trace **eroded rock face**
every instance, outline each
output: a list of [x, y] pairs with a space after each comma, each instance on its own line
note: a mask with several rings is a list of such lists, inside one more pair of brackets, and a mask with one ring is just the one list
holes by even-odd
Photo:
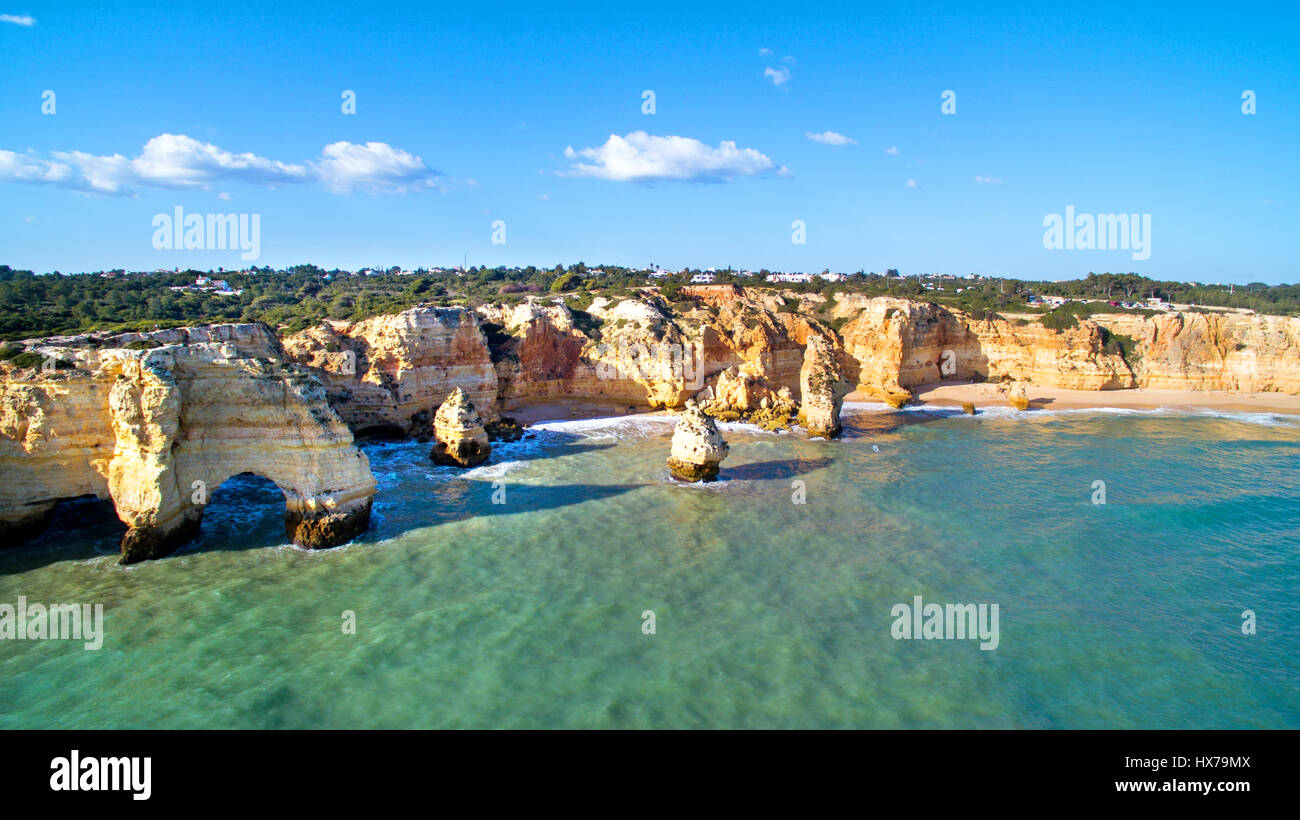
[[1148, 317], [1120, 314], [1097, 314], [1091, 320], [1111, 331], [1131, 337], [1137, 342], [1133, 370], [1138, 386], [1161, 389], [1217, 390], [1240, 392], [1276, 392], [1300, 395], [1300, 318], [1226, 313], [1171, 312]]
[[[1061, 332], [1046, 328], [1035, 319], [977, 318], [958, 310], [902, 299], [844, 294], [831, 312], [836, 318], [851, 319], [841, 329], [845, 349], [859, 365], [858, 390], [885, 400], [922, 385], [950, 381], [1013, 381], [1055, 388], [1086, 390], [1143, 388], [1300, 394], [1300, 318], [1226, 313], [1170, 312], [1148, 317], [1132, 314], [1096, 314]], [[1107, 339], [1118, 333], [1133, 339], [1134, 346], [1127, 353]]]
[[668, 465], [673, 475], [682, 480], [694, 482], [714, 480], [718, 476], [720, 462], [728, 455], [729, 448], [712, 418], [699, 409], [694, 400], [688, 400], [675, 428]]
[[351, 323], [328, 322], [284, 338], [284, 347], [288, 357], [315, 370], [327, 390], [328, 402], [355, 433], [388, 432], [408, 436], [428, 424], [435, 411], [453, 391], [460, 388], [488, 419], [496, 418], [497, 378], [486, 338], [475, 315], [466, 309], [422, 307]]
[[[76, 368], [45, 373], [4, 371], [0, 387], [0, 521], [15, 529], [38, 522], [38, 512], [60, 499], [91, 495], [112, 500], [119, 517], [129, 528], [121, 544], [124, 564], [165, 555], [195, 534], [210, 495], [230, 476], [250, 471], [272, 480], [286, 495], [286, 534], [305, 547], [334, 546], [366, 528], [375, 484], [366, 457], [353, 446], [351, 433], [325, 401], [325, 391], [309, 372], [275, 359], [243, 356], [246, 346], [233, 339], [227, 342], [194, 342], [141, 351], [120, 349], [55, 349], [60, 357], [75, 362]], [[249, 341], [259, 336], [255, 325], [237, 335]]]
[[844, 398], [854, 386], [844, 379], [832, 345], [823, 337], [815, 335], [808, 338], [801, 375], [802, 420], [811, 437], [835, 438], [841, 433], [840, 412]]
[[463, 467], [471, 467], [488, 460], [491, 451], [488, 436], [474, 406], [460, 388], [456, 388], [437, 410], [434, 419], [435, 444], [431, 453], [432, 460], [439, 464]]
[[858, 390], [891, 403], [906, 401], [914, 387], [946, 381], [996, 381], [1007, 378], [1049, 387], [1089, 390], [1115, 389], [1137, 386], [1132, 370], [1119, 352], [1107, 352], [1102, 330], [1087, 319], [1075, 327], [1058, 333], [1035, 322], [1020, 323], [1002, 318], [980, 319], [938, 305], [888, 297], [867, 298], [844, 294], [834, 310], [838, 317], [855, 317], [841, 328], [845, 350], [859, 363]]

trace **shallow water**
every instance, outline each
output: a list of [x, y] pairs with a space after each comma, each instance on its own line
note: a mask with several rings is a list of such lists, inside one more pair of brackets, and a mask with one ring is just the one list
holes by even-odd
[[[0, 641], [0, 727], [767, 727], [1300, 728], [1300, 419], [1282, 416], [1145, 412], [1044, 412], [966, 417], [948, 412], [887, 413], [851, 404], [845, 438], [829, 442], [723, 424], [732, 450], [715, 485], [671, 482], [665, 466], [672, 421], [653, 417], [540, 425], [531, 440], [497, 446], [491, 463], [464, 473], [430, 464], [426, 444], [390, 443], [365, 446], [380, 483], [372, 531], [347, 547], [310, 554], [284, 544], [280, 491], [259, 479], [233, 478], [213, 495], [200, 540], [168, 559], [123, 568], [114, 562], [120, 527], [105, 504], [68, 504], [48, 533], [26, 547], [0, 553], [0, 601], [103, 603], [106, 637], [99, 652], [65, 641]], [[935, 603], [998, 603], [999, 648], [984, 652], [971, 640], [894, 640], [890, 608], [918, 596]], [[1242, 635], [1244, 609], [1257, 613], [1258, 634]], [[343, 611], [356, 613], [356, 635], [342, 633]], [[1106, 505], [1091, 503], [1097, 480], [1106, 482]], [[642, 634], [645, 610], [654, 611], [656, 635]], [[807, 503], [792, 503], [801, 481]]]

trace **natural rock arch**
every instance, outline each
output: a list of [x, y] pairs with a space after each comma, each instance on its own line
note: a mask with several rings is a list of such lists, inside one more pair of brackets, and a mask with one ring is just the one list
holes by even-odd
[[77, 368], [4, 385], [0, 401], [0, 469], [7, 473], [0, 485], [0, 530], [31, 532], [55, 499], [89, 493], [111, 500], [128, 530], [121, 543], [124, 564], [162, 556], [194, 537], [207, 495], [233, 474], [252, 471], [274, 482], [286, 496], [286, 532], [295, 543], [311, 548], [335, 546], [367, 528], [375, 483], [366, 458], [353, 444], [352, 435], [326, 401], [322, 385], [302, 368], [259, 356], [245, 356], [236, 331], [233, 343], [200, 343], [137, 351], [119, 349], [63, 351], [76, 357]]

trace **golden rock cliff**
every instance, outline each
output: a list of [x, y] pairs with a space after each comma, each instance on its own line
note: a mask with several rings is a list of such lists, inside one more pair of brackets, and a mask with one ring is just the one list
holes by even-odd
[[846, 294], [834, 308], [835, 316], [852, 317], [841, 329], [845, 351], [859, 363], [859, 390], [880, 397], [943, 381], [1023, 380], [1043, 386], [1087, 390], [1102, 390], [1137, 386], [1130, 368], [1120, 353], [1107, 351], [1102, 332], [1096, 324], [1084, 319], [1077, 327], [1056, 333], [1036, 322], [976, 317], [933, 304], [888, 297], [864, 298]]
[[1226, 313], [1176, 312], [1147, 318], [1121, 314], [1102, 314], [1094, 317], [1095, 322], [1113, 332], [1132, 337], [1138, 344], [1133, 369], [1138, 386], [1154, 388], [1300, 394], [1300, 318]]
[[351, 323], [329, 322], [286, 337], [283, 342], [287, 357], [314, 370], [326, 388], [329, 402], [348, 425], [358, 433], [380, 430], [406, 435], [427, 427], [440, 404], [459, 387], [487, 419], [494, 419], [498, 385], [487, 342], [474, 313], [460, 308], [421, 307]]
[[375, 482], [364, 455], [353, 446], [351, 433], [327, 404], [322, 386], [305, 370], [282, 362], [274, 337], [255, 326], [214, 326], [175, 338], [187, 342], [145, 350], [36, 346], [37, 351], [65, 361], [64, 369], [5, 370], [0, 388], [0, 526], [11, 536], [36, 532], [59, 500], [89, 495], [111, 500], [128, 529], [122, 541], [122, 562], [129, 563], [166, 554], [194, 535], [209, 497], [228, 477], [248, 471], [270, 479], [285, 493], [287, 533], [294, 542], [307, 547], [333, 547], [367, 528]]

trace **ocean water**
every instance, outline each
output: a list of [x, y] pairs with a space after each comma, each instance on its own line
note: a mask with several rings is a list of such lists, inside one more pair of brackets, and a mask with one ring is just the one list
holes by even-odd
[[[0, 728], [655, 727], [1075, 728], [1300, 728], [1300, 417], [1121, 411], [962, 415], [850, 405], [845, 438], [829, 442], [723, 424], [732, 450], [717, 484], [681, 485], [666, 473], [671, 421], [657, 416], [544, 424], [528, 440], [497, 446], [490, 464], [465, 472], [428, 462], [428, 445], [394, 442], [365, 445], [380, 484], [371, 532], [347, 547], [312, 553], [284, 545], [280, 491], [260, 478], [236, 477], [213, 494], [200, 540], [167, 559], [123, 568], [114, 562], [120, 526], [105, 503], [68, 503], [48, 532], [25, 547], [0, 552], [0, 601], [103, 603], [106, 636], [99, 652], [65, 641], [0, 641]], [[895, 640], [891, 609], [920, 595], [926, 603], [997, 603], [999, 646], [985, 652], [972, 640]], [[1256, 634], [1242, 634], [1243, 610], [1255, 612]], [[1106, 505], [1093, 504], [1094, 481], [1105, 481]], [[355, 613], [355, 634], [343, 634], [344, 612]], [[654, 612], [655, 634], [643, 633], [645, 611]]]

